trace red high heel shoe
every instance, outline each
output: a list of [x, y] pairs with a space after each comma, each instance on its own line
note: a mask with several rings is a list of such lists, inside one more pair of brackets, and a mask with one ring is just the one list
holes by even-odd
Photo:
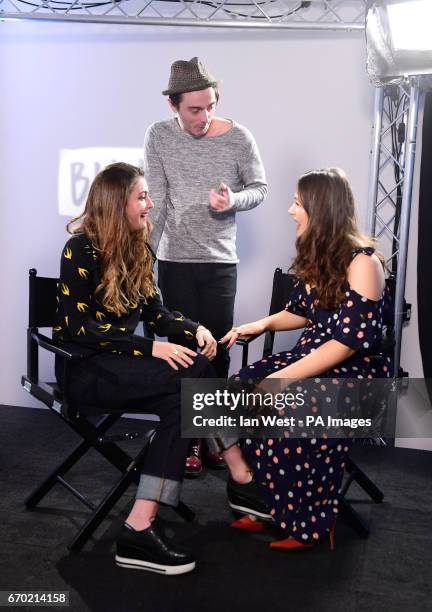
[[231, 523], [230, 527], [253, 533], [261, 532], [265, 530], [266, 528], [265, 524], [258, 520], [254, 520], [250, 515], [246, 515], [236, 520]]
[[[300, 542], [296, 540], [291, 536], [287, 538], [282, 540], [277, 540], [270, 543], [270, 548], [278, 550], [299, 550], [297, 551], [313, 548], [316, 544], [307, 544]], [[330, 547], [331, 551], [333, 551], [335, 547], [335, 529], [336, 523], [334, 522], [328, 530]]]

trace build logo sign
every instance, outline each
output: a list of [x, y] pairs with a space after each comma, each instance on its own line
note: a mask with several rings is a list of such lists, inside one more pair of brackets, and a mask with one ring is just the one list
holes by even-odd
[[59, 159], [58, 188], [58, 209], [60, 215], [69, 217], [79, 215], [83, 210], [90, 186], [96, 174], [108, 164], [121, 161], [142, 167], [143, 163], [142, 157], [143, 153], [142, 148], [106, 147], [91, 147], [79, 149], [61, 149]]

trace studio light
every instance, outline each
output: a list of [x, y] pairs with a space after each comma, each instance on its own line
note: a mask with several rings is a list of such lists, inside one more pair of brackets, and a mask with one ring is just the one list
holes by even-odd
[[432, 38], [431, 34], [432, 22], [432, 4], [431, 0], [415, 0], [408, 2], [402, 2], [399, 0], [396, 4], [388, 4], [387, 8], [390, 30], [393, 46], [395, 50], [412, 50], [423, 51], [432, 50]]
[[368, 72], [372, 81], [379, 85], [394, 81], [408, 76], [432, 74], [432, 37], [431, 33], [432, 19], [432, 0], [378, 0], [369, 3], [366, 16], [367, 64]]

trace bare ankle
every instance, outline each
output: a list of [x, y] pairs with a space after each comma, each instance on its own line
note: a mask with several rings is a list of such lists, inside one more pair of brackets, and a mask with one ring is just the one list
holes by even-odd
[[235, 482], [236, 482], [240, 484], [247, 484], [252, 481], [253, 477], [253, 472], [249, 470], [242, 470], [240, 471], [231, 471], [231, 476]]
[[141, 531], [147, 529], [151, 524], [154, 519], [153, 517], [151, 520], [134, 517], [129, 516], [126, 520], [125, 523], [134, 530], [137, 531]]
[[247, 484], [252, 480], [253, 474], [242, 453], [241, 449], [236, 445], [232, 445], [222, 453], [222, 455], [229, 468], [232, 479], [241, 484]]
[[129, 515], [126, 520], [126, 523], [134, 529], [140, 531], [148, 528], [155, 518], [158, 508], [158, 503], [152, 500], [146, 500], [136, 499]]

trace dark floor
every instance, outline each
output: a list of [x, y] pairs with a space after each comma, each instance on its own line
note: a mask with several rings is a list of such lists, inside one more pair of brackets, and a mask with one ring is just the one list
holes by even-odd
[[[133, 486], [81, 553], [68, 553], [67, 544], [88, 511], [61, 488], [56, 488], [42, 501], [38, 510], [28, 512], [22, 503], [31, 490], [64, 456], [75, 443], [75, 436], [55, 415], [43, 410], [0, 407], [0, 469], [1, 479], [0, 514], [0, 590], [69, 590], [72, 612], [87, 610], [125, 612], [168, 612], [272, 610], [368, 612], [379, 609], [415, 611], [432, 610], [432, 453], [405, 449], [354, 447], [353, 457], [385, 493], [384, 504], [373, 504], [353, 485], [349, 497], [358, 501], [355, 508], [372, 523], [368, 540], [361, 539], [340, 519], [336, 531], [336, 549], [332, 554], [325, 543], [312, 550], [300, 553], [280, 553], [268, 549], [269, 535], [241, 533], [229, 527], [230, 516], [224, 492], [225, 473], [211, 472], [194, 481], [186, 481], [183, 498], [198, 514], [194, 523], [184, 523], [170, 510], [164, 512], [169, 534], [194, 550], [198, 561], [196, 570], [190, 574], [177, 577], [165, 577], [141, 571], [116, 568], [112, 559], [117, 530], [133, 499]], [[71, 471], [71, 481], [82, 485], [94, 500], [107, 491], [116, 472], [94, 453]], [[133, 421], [132, 430], [144, 426]]]

